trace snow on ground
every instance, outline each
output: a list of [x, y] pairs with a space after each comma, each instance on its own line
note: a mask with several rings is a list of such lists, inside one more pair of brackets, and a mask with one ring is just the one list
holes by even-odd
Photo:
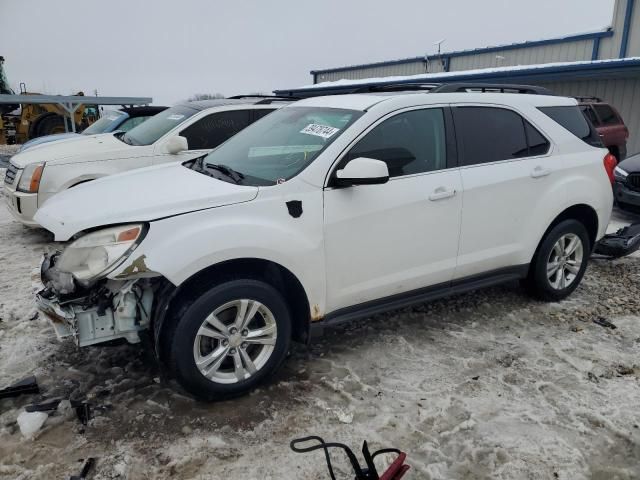
[[[332, 332], [312, 347], [296, 346], [282, 371], [273, 382], [245, 398], [205, 405], [189, 398], [159, 372], [151, 356], [137, 346], [94, 347], [80, 350], [67, 343], [59, 343], [45, 320], [33, 310], [30, 273], [45, 248], [51, 248], [51, 236], [44, 231], [28, 229], [13, 221], [4, 206], [0, 206], [0, 387], [32, 374], [37, 376], [43, 394], [0, 400], [0, 479], [53, 479], [79, 473], [83, 457], [98, 457], [93, 479], [328, 479], [321, 452], [297, 455], [287, 447], [292, 438], [314, 434], [358, 448], [365, 438], [374, 448], [395, 447], [408, 452], [412, 479], [640, 479], [640, 264], [637, 256], [614, 261], [593, 260], [582, 286], [569, 300], [555, 305], [532, 301], [516, 285], [494, 288], [377, 316]], [[17, 421], [25, 405], [46, 398], [86, 399], [96, 406], [94, 417], [85, 428], [66, 407], [50, 414], [32, 440], [24, 437]], [[601, 315], [619, 327], [614, 331], [591, 322]], [[334, 454], [342, 478], [351, 478], [339, 456]], [[619, 216], [618, 225], [632, 219]]]
[[6, 168], [8, 165], [9, 159], [12, 155], [16, 153], [20, 145], [0, 145], [0, 168]]

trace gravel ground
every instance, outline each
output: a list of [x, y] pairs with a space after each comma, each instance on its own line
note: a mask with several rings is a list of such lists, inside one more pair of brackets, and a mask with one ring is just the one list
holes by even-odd
[[[31, 374], [37, 375], [43, 394], [0, 400], [0, 479], [60, 479], [79, 471], [81, 458], [98, 457], [92, 479], [329, 479], [321, 453], [295, 454], [287, 447], [292, 438], [313, 434], [358, 447], [365, 438], [376, 448], [392, 446], [408, 452], [412, 479], [640, 479], [640, 264], [637, 256], [613, 261], [594, 259], [580, 288], [569, 300], [554, 305], [532, 301], [515, 285], [494, 288], [381, 315], [332, 332], [312, 347], [296, 346], [276, 380], [249, 396], [232, 401], [212, 404], [197, 403], [182, 393], [158, 371], [154, 359], [138, 346], [96, 347], [79, 350], [67, 343], [59, 343], [45, 320], [33, 308], [30, 274], [44, 249], [53, 247], [49, 233], [20, 226], [0, 205], [0, 387]], [[99, 407], [86, 427], [65, 407], [51, 414], [35, 439], [24, 439], [15, 421], [25, 405], [45, 397], [87, 399]], [[615, 331], [592, 322], [602, 316], [616, 325]], [[352, 478], [336, 454], [340, 478]], [[615, 226], [633, 220], [629, 217], [617, 216]]]

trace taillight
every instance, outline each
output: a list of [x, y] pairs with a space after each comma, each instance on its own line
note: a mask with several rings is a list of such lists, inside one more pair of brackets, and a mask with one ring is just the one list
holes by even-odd
[[614, 174], [614, 170], [617, 165], [617, 161], [616, 157], [612, 154], [608, 153], [603, 160], [604, 167], [608, 176], [610, 180], [611, 184], [613, 184], [615, 180]]

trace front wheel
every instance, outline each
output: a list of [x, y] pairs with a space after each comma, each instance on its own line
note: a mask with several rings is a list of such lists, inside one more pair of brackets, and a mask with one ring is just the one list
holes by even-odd
[[589, 236], [583, 224], [575, 220], [566, 220], [561, 222], [548, 232], [541, 243], [534, 257], [526, 283], [530, 292], [542, 300], [553, 301], [559, 301], [570, 295], [578, 286], [585, 272], [591, 250]]
[[165, 333], [170, 336], [170, 356], [172, 370], [180, 384], [193, 395], [206, 400], [217, 400], [234, 397], [247, 393], [272, 375], [283, 362], [288, 352], [291, 335], [291, 320], [287, 306], [281, 294], [268, 283], [251, 279], [238, 279], [223, 283], [212, 288], [181, 310], [180, 318], [175, 319], [176, 325]]

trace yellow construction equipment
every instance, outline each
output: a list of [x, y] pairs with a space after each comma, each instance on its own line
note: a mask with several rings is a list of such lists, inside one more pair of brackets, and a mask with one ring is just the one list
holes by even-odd
[[[0, 144], [24, 143], [32, 138], [74, 130], [69, 116], [60, 105], [52, 104], [27, 104], [19, 105], [0, 105]], [[81, 131], [99, 118], [99, 108], [95, 105], [83, 105], [74, 112], [73, 121], [75, 125], [75, 131]], [[4, 70], [4, 58], [0, 55], [0, 94], [10, 94], [14, 93], [9, 87]], [[27, 92], [25, 83], [20, 83], [20, 95], [40, 95], [39, 93]], [[83, 96], [83, 91], [74, 95]]]

